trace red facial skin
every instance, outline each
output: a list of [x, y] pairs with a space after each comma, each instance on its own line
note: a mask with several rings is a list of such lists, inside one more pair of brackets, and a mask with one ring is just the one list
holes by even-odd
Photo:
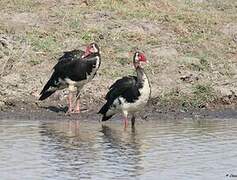
[[147, 60], [144, 54], [143, 53], [139, 53], [138, 56], [138, 62], [135, 62], [134, 65], [135, 69], [136, 68], [142, 65], [139, 63], [147, 63]]
[[86, 50], [83, 56], [81, 57], [84, 58], [91, 54], [91, 47], [89, 45], [86, 49]]
[[146, 64], [147, 60], [144, 54], [142, 53], [140, 53], [139, 56], [139, 61], [141, 62], [145, 62]]

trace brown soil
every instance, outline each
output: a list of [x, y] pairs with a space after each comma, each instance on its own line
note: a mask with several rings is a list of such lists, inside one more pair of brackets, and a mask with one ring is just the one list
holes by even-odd
[[52, 68], [63, 51], [78, 48], [84, 48], [89, 42], [96, 41], [102, 49], [102, 65], [95, 79], [83, 89], [81, 100], [82, 107], [88, 109], [87, 114], [94, 114], [104, 102], [103, 98], [112, 82], [122, 76], [134, 73], [131, 64], [131, 54], [137, 49], [144, 51], [151, 64], [146, 69], [152, 88], [152, 99], [148, 109], [148, 114], [162, 115], [170, 114], [175, 118], [181, 111], [182, 116], [204, 111], [217, 113], [219, 109], [231, 109], [236, 107], [237, 101], [237, 85], [236, 81], [237, 73], [237, 55], [236, 51], [237, 45], [236, 35], [237, 19], [236, 9], [237, 5], [235, 0], [217, 1], [202, 1], [166, 0], [139, 1], [135, 0], [127, 1], [98, 1], [89, 0], [84, 1], [68, 0], [54, 1], [46, 0], [40, 1], [36, 0], [12, 1], [2, 0], [0, 4], [1, 8], [0, 27], [0, 78], [0, 108], [4, 117], [18, 113], [25, 115], [29, 112], [38, 113], [39, 117], [44, 113], [54, 116], [64, 117], [64, 113], [66, 104], [65, 93], [61, 91], [43, 102], [38, 102], [39, 93], [52, 72]]
[[[4, 119], [31, 120], [78, 120], [82, 121], [86, 120], [100, 121], [101, 116], [97, 114], [99, 108], [98, 103], [93, 105], [85, 104], [82, 108], [82, 112], [79, 114], [74, 114], [66, 115], [67, 107], [66, 105], [58, 104], [58, 101], [54, 101], [42, 103], [40, 103], [33, 101], [29, 103], [29, 101], [27, 102], [19, 101], [21, 102], [12, 102], [3, 107], [0, 113], [0, 119]], [[147, 121], [151, 119], [155, 120], [176, 119], [180, 120], [185, 118], [194, 119], [215, 119], [236, 118], [237, 116], [236, 105], [230, 104], [226, 104], [226, 102], [218, 102], [211, 104], [207, 107], [195, 108], [186, 108], [174, 105], [170, 107], [159, 104], [157, 100], [153, 99], [148, 104], [145, 109], [137, 114], [137, 119], [140, 121]], [[110, 120], [119, 120], [123, 117], [119, 114], [114, 117]]]

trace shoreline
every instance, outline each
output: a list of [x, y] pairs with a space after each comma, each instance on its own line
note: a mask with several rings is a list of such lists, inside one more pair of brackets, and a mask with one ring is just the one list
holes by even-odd
[[[0, 115], [0, 120], [12, 120], [10, 119], [19, 120], [80, 120], [87, 120], [100, 121], [101, 116], [97, 114], [97, 110], [100, 103], [95, 103], [97, 104], [92, 106], [87, 105], [83, 106], [82, 111], [79, 115], [77, 114], [66, 115], [67, 106], [58, 104], [57, 101], [46, 102], [40, 103], [38, 101], [34, 102], [22, 102], [18, 101], [18, 102], [11, 103], [1, 108]], [[216, 105], [215, 107], [195, 108], [182, 109], [182, 107], [176, 106], [164, 106], [158, 105], [154, 107], [153, 102], [150, 102], [142, 112], [137, 112], [137, 118], [141, 120], [148, 121], [151, 119], [163, 120], [166, 119], [178, 119], [180, 120], [188, 118], [191, 119], [220, 119], [231, 119], [237, 117], [237, 109], [236, 105], [232, 104], [228, 105]], [[121, 114], [119, 114], [114, 117], [115, 120], [121, 118]]]

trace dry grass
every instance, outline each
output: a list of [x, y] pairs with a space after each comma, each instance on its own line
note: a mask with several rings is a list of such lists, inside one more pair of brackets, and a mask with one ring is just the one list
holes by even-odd
[[[3, 83], [8, 84], [13, 75], [19, 77], [14, 83], [18, 84], [23, 82], [22, 77], [26, 83], [18, 85], [25, 94], [33, 89], [39, 90], [49, 75], [51, 68], [62, 51], [77, 48], [81, 48], [92, 41], [98, 42], [102, 50], [103, 61], [98, 78], [104, 82], [104, 93], [111, 80], [133, 72], [130, 62], [132, 57], [130, 53], [137, 49], [144, 51], [150, 60], [150, 66], [146, 68], [150, 77], [153, 90], [152, 97], [164, 97], [165, 101], [172, 99], [174, 89], [179, 89], [178, 101], [190, 96], [190, 104], [201, 104], [213, 99], [213, 94], [222, 96], [237, 90], [236, 85], [232, 83], [236, 78], [237, 43], [235, 38], [237, 37], [237, 4], [235, 0], [156, 0], [89, 0], [85, 1], [67, 0], [58, 1], [42, 0], [1, 0], [0, 32], [3, 36], [12, 38], [13, 43], [13, 50], [7, 50], [16, 55], [12, 57], [12, 71], [7, 74], [5, 78], [1, 79]], [[191, 74], [197, 76], [199, 80], [188, 82], [180, 80], [180, 77]], [[206, 89], [205, 98], [194, 90], [200, 85], [206, 87], [211, 87]], [[15, 93], [15, 98], [22, 97], [17, 88], [10, 90]], [[10, 96], [10, 92], [6, 92], [4, 96]]]

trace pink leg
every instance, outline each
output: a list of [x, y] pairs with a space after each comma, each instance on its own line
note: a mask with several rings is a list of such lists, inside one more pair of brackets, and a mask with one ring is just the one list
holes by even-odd
[[128, 115], [128, 112], [127, 111], [123, 111], [124, 119], [123, 120], [124, 124], [124, 128], [125, 130], [128, 126], [128, 117], [127, 119]]
[[126, 117], [125, 116], [123, 121], [124, 123], [124, 128], [126, 129], [128, 126], [128, 118]]
[[72, 94], [73, 93], [69, 92], [68, 99], [68, 109], [67, 114], [72, 112], [73, 111], [72, 106]]
[[74, 113], [80, 113], [80, 104], [79, 97], [76, 101], [76, 107]]

